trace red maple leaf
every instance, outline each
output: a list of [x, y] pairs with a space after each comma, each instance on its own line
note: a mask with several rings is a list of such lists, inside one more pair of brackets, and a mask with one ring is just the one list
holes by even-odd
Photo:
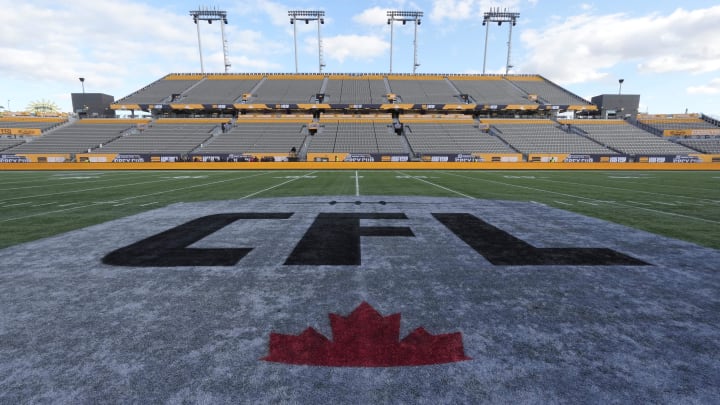
[[384, 317], [366, 302], [362, 302], [349, 316], [345, 317], [335, 314], [329, 314], [333, 337], [333, 342], [310, 327], [298, 335], [270, 334], [269, 355], [261, 359], [266, 361], [302, 365], [353, 367], [384, 367], [428, 365], [463, 361], [471, 358], [465, 357], [461, 332], [437, 335], [430, 334], [422, 327], [416, 329], [403, 339], [399, 341], [400, 322], [401, 314], [395, 314]]

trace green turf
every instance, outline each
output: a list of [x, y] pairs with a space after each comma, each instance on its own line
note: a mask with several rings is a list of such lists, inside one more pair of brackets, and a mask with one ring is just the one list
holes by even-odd
[[320, 195], [407, 195], [531, 201], [720, 249], [720, 173], [708, 171], [655, 171], [649, 172], [587, 171], [360, 171], [124, 171], [88, 172], [0, 172], [0, 248], [123, 217], [178, 202], [251, 198]]

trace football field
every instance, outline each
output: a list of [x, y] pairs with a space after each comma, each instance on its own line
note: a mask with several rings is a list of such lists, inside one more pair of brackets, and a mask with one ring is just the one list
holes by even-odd
[[265, 197], [346, 195], [351, 196], [432, 196], [490, 200], [508, 200], [532, 202], [582, 214], [714, 248], [720, 249], [720, 176], [719, 172], [627, 171], [387, 171], [250, 171], [156, 171], [0, 172], [0, 248], [131, 215], [180, 202], [247, 199]]
[[250, 403], [467, 404], [488, 403], [718, 403], [720, 390], [720, 176], [717, 172], [384, 170], [304, 171], [77, 171], [0, 173], [0, 403]]

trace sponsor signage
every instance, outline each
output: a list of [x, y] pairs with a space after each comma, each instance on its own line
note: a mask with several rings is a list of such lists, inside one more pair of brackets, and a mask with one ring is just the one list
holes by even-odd
[[30, 161], [27, 156], [12, 154], [0, 154], [0, 163], [29, 163]]
[[0, 128], [0, 135], [9, 135], [32, 136], [38, 136], [42, 134], [42, 130], [37, 128]]

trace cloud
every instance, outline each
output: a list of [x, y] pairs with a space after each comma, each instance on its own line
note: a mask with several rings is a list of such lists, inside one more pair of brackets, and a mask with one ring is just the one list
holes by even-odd
[[563, 84], [577, 83], [598, 80], [608, 75], [612, 68], [622, 63], [633, 62], [639, 72], [650, 73], [683, 72], [693, 74], [720, 71], [720, 48], [708, 38], [720, 38], [720, 5], [711, 8], [689, 11], [678, 9], [670, 15], [652, 14], [633, 18], [621, 13], [604, 15], [584, 14], [570, 17], [544, 29], [529, 29], [522, 31], [521, 39], [528, 52], [527, 58], [521, 64], [524, 72], [543, 72]]
[[[483, 16], [483, 13], [488, 11], [492, 8], [498, 8], [515, 10], [520, 6], [521, 0], [432, 0], [432, 9], [429, 15], [431, 19], [435, 21], [452, 20], [461, 20], [476, 19]], [[535, 5], [538, 0], [527, 0], [531, 5]]]
[[376, 26], [382, 26], [387, 25], [387, 14], [388, 8], [374, 7], [373, 8], [367, 9], [352, 18], [355, 22], [363, 25]]
[[692, 86], [687, 89], [688, 94], [701, 95], [711, 95], [720, 94], [720, 78], [716, 78], [711, 80], [708, 84], [700, 86]]
[[[323, 44], [325, 55], [330, 59], [334, 59], [342, 64], [346, 59], [353, 60], [371, 60], [384, 55], [389, 51], [390, 43], [376, 36], [350, 35], [339, 35], [333, 37], [323, 38]], [[317, 46], [316, 39], [313, 45]]]

